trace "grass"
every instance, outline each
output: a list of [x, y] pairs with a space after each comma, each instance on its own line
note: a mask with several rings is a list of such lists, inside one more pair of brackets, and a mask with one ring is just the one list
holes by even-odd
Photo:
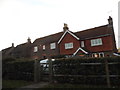
[[105, 88], [105, 86], [98, 86], [86, 85], [74, 84], [69, 84], [65, 83], [67, 84], [50, 84], [45, 86], [44, 88]]
[[[49, 88], [107, 88], [106, 84], [104, 87], [103, 85], [81, 85], [81, 84], [69, 84], [69, 83], [64, 83], [63, 85], [62, 83], [56, 83], [56, 84], [54, 83], [49, 84], [43, 87], [43, 88], [48, 88], [49, 89]], [[23, 81], [23, 80], [4, 80], [2, 81], [2, 86], [3, 88], [19, 88], [19, 87], [27, 86], [28, 85], [34, 84], [34, 82]], [[40, 88], [38, 88], [37, 90], [40, 90]], [[112, 89], [113, 87], [111, 87]], [[36, 89], [35, 90], [36, 90]]]
[[3, 80], [2, 83], [2, 88], [16, 88], [28, 85], [33, 84], [33, 82], [31, 82], [20, 80]]

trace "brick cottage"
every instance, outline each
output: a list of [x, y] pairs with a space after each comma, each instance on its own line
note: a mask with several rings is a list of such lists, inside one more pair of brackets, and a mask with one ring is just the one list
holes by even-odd
[[85, 30], [77, 32], [74, 32], [70, 31], [67, 25], [68, 24], [64, 24], [63, 31], [55, 34], [40, 38], [36, 39], [33, 43], [33, 46], [31, 54], [32, 58], [36, 58], [43, 59], [51, 56], [64, 55], [72, 57], [75, 56], [79, 56], [96, 57], [100, 57], [113, 56], [113, 53], [116, 52], [117, 52], [115, 38], [113, 26], [113, 21], [111, 17], [109, 17], [108, 22], [108, 24], [106, 25], [101, 26]]
[[[108, 24], [101, 26], [85, 30], [76, 32], [72, 32], [68, 27], [67, 24], [64, 24], [63, 31], [58, 33], [43, 37], [36, 39], [32, 44], [29, 38], [27, 43], [21, 44], [16, 47], [13, 47], [13, 46], [7, 50], [6, 49], [2, 50], [3, 52], [3, 56], [6, 56], [4, 55], [22, 58], [42, 59], [44, 59], [50, 57], [56, 56], [63, 55], [67, 57], [72, 57], [76, 56], [85, 57], [102, 57], [113, 56], [113, 53], [117, 51], [115, 38], [113, 25], [113, 21], [111, 17], [109, 15]], [[9, 54], [10, 52], [10, 55], [6, 55]], [[9, 53], [7, 52], [8, 50], [9, 52]]]

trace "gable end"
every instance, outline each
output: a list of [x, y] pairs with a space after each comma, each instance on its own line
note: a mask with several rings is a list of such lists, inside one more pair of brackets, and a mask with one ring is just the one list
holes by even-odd
[[79, 38], [68, 30], [67, 29], [59, 40], [58, 43], [59, 44], [67, 33], [68, 33], [78, 40], [79, 40]]
[[76, 51], [77, 52], [73, 53], [74, 57], [78, 52], [80, 50], [82, 51], [86, 54], [88, 54], [88, 52], [79, 47]]

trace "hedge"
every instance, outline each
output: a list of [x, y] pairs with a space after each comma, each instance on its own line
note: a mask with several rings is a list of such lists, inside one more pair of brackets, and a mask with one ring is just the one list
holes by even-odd
[[10, 60], [11, 61], [7, 60], [3, 60], [2, 65], [2, 75], [3, 79], [7, 79], [18, 80], [33, 80], [34, 79], [34, 75], [33, 77], [34, 73], [34, 61], [24, 61]]
[[96, 85], [94, 84], [99, 85], [105, 85], [106, 83], [106, 77], [105, 64], [105, 60], [109, 61], [108, 62], [110, 76], [110, 80], [112, 85], [119, 85], [120, 81], [120, 69], [119, 71], [120, 65], [120, 57], [109, 57], [105, 58], [85, 58], [75, 59], [71, 58], [67, 59], [58, 59], [53, 62], [54, 73], [54, 77], [53, 77], [55, 81], [57, 81], [61, 83], [74, 83], [87, 84], [91, 85], [89, 84]]

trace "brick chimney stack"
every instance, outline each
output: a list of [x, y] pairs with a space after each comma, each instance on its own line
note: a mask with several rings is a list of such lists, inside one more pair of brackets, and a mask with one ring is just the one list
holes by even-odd
[[64, 32], [69, 29], [67, 24], [65, 22], [64, 25], [63, 30]]
[[14, 43], [12, 43], [12, 47], [14, 47]]
[[111, 16], [109, 16], [108, 23], [110, 26], [113, 26], [113, 20]]
[[30, 37], [28, 37], [27, 42], [30, 43], [31, 43], [31, 41]]

